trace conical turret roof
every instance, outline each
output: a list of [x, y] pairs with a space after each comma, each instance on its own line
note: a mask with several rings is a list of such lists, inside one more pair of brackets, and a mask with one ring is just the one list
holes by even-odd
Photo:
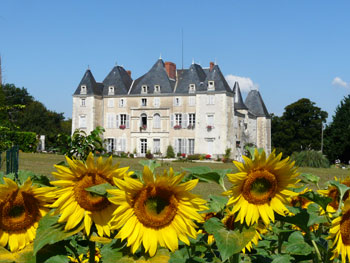
[[80, 94], [81, 86], [86, 86], [86, 95], [102, 95], [102, 84], [96, 82], [94, 77], [90, 69], [87, 69], [75, 92], [74, 95], [78, 95]]
[[234, 98], [234, 108], [237, 109], [243, 109], [247, 110], [248, 108], [244, 103], [242, 97], [239, 85], [240, 84], [236, 81], [233, 88]]
[[248, 94], [246, 100], [245, 99], [245, 104], [248, 108], [251, 113], [258, 117], [270, 117], [270, 116], [265, 105], [261, 96], [258, 90], [251, 90]]

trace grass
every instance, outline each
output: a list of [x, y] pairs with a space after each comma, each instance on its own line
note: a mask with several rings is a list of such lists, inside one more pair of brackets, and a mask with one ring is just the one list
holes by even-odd
[[[63, 155], [50, 154], [28, 153], [20, 153], [19, 158], [19, 170], [28, 170], [40, 175], [44, 175], [48, 176], [52, 179], [51, 173], [56, 170], [53, 165], [65, 160]], [[199, 162], [178, 162], [160, 161], [161, 166], [155, 170], [160, 173], [165, 169], [172, 167], [175, 171], [179, 172], [183, 171], [182, 168], [186, 168], [198, 166], [207, 166], [213, 169], [232, 169], [232, 172], [238, 172], [233, 163], [221, 163]], [[334, 176], [344, 178], [350, 175], [349, 169], [331, 168], [313, 168], [299, 167], [299, 173], [310, 173], [320, 177], [320, 186], [323, 187], [325, 182], [334, 178]], [[194, 193], [200, 194], [201, 196], [206, 197], [210, 194], [219, 194], [223, 191], [220, 186], [214, 183], [206, 184], [208, 183], [201, 183], [194, 189]], [[120, 163], [120, 167], [130, 166], [130, 170], [142, 170], [143, 167], [139, 164], [140, 158], [114, 158], [114, 162]], [[1, 171], [5, 171], [4, 157], [4, 153], [2, 156], [2, 164]], [[226, 188], [230, 188], [230, 184], [226, 177], [225, 182]]]

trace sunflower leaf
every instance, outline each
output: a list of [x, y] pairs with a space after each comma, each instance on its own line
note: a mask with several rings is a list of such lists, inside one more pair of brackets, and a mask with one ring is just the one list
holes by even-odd
[[252, 240], [256, 233], [255, 227], [253, 226], [249, 227], [243, 226], [239, 228], [232, 230], [227, 230], [221, 221], [217, 218], [211, 218], [204, 223], [204, 228], [209, 234], [213, 234], [219, 251], [223, 262], [224, 261], [231, 257], [234, 254], [240, 253], [243, 248]]
[[309, 191], [299, 196], [303, 197], [307, 198], [307, 199], [316, 203], [322, 207], [322, 209], [326, 211], [326, 209], [327, 205], [333, 200], [329, 197], [323, 196], [317, 193], [318, 192], [311, 191]]
[[319, 182], [320, 178], [320, 177], [317, 176], [312, 174], [306, 173], [302, 173], [300, 176], [302, 177], [304, 182], [305, 182], [306, 179], [306, 183], [310, 183], [310, 182], [314, 184], [316, 184]]
[[296, 231], [290, 235], [286, 244], [286, 248], [285, 246], [286, 252], [287, 252], [294, 255], [307, 255], [311, 253], [312, 253], [313, 249], [309, 244], [304, 241], [304, 238], [300, 231]]
[[223, 210], [224, 209], [226, 204], [228, 200], [227, 197], [222, 196], [210, 195], [209, 196], [210, 199], [209, 204], [209, 210], [206, 212], [210, 212], [217, 213]]
[[303, 209], [298, 213], [297, 213], [293, 216], [282, 216], [276, 213], [275, 214], [275, 219], [279, 221], [285, 222], [297, 225], [300, 228], [305, 232], [309, 232], [308, 225], [307, 227], [310, 218], [310, 214], [304, 209]]
[[273, 261], [270, 263], [291, 263], [294, 258], [289, 255], [284, 255], [278, 254], [280, 255], [273, 255], [272, 258], [273, 256]]
[[85, 188], [85, 190], [96, 195], [103, 196], [107, 196], [107, 191], [105, 190], [112, 189], [116, 189], [118, 188], [108, 183], [104, 183], [104, 184], [95, 185], [87, 188]]
[[[343, 200], [343, 198], [345, 194], [350, 188], [350, 187], [346, 186], [346, 185], [339, 182], [335, 180], [331, 180], [329, 183], [334, 186], [339, 190], [340, 196], [340, 200]], [[341, 205], [341, 203], [339, 206], [340, 209]]]
[[53, 216], [49, 213], [39, 220], [39, 225], [37, 230], [36, 237], [34, 243], [34, 250], [33, 252], [35, 256], [39, 250], [48, 244], [53, 244], [65, 239], [81, 231], [84, 227], [83, 223], [78, 224], [75, 228], [70, 231], [64, 231], [64, 225], [57, 223], [59, 215]]

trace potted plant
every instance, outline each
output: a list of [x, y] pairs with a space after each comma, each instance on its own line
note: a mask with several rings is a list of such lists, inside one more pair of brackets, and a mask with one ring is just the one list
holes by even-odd
[[211, 125], [207, 125], [207, 127], [206, 127], [208, 131], [211, 131], [214, 127]]
[[207, 160], [211, 159], [211, 155], [210, 154], [206, 154], [208, 155], [205, 155], [205, 159], [207, 159]]
[[174, 126], [174, 129], [181, 129], [181, 125], [178, 124]]
[[194, 125], [190, 124], [189, 124], [187, 128], [190, 129], [194, 129], [195, 125], [193, 124]]
[[120, 125], [119, 128], [123, 130], [127, 127], [124, 125]]

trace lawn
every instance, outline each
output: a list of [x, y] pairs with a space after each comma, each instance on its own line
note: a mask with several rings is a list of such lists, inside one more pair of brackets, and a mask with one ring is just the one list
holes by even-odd
[[[28, 170], [37, 174], [51, 176], [51, 172], [56, 171], [53, 165], [65, 160], [63, 155], [50, 154], [27, 153], [20, 153], [19, 158], [19, 170]], [[207, 166], [213, 169], [232, 169], [232, 173], [237, 171], [233, 163], [199, 162], [171, 162], [163, 160], [165, 161], [160, 161], [161, 165], [156, 171], [160, 174], [164, 169], [168, 169], [171, 167], [176, 171], [183, 171], [182, 168], [186, 168], [198, 166]], [[342, 178], [350, 176], [350, 172], [348, 169], [330, 168], [308, 168], [303, 167], [299, 168], [299, 173], [310, 173], [321, 177], [320, 184], [321, 188], [325, 182], [334, 178], [334, 176]], [[218, 194], [222, 192], [222, 189], [217, 185], [213, 183], [208, 184], [204, 183], [200, 183], [195, 189], [194, 192], [203, 196], [206, 197], [210, 194]], [[120, 163], [120, 167], [129, 166], [131, 170], [142, 170], [142, 166], [138, 162], [142, 159], [136, 158], [114, 158], [115, 163]], [[4, 153], [2, 156], [2, 164], [1, 171], [4, 171], [5, 167], [4, 160]], [[225, 184], [227, 188], [231, 185], [226, 179]]]

